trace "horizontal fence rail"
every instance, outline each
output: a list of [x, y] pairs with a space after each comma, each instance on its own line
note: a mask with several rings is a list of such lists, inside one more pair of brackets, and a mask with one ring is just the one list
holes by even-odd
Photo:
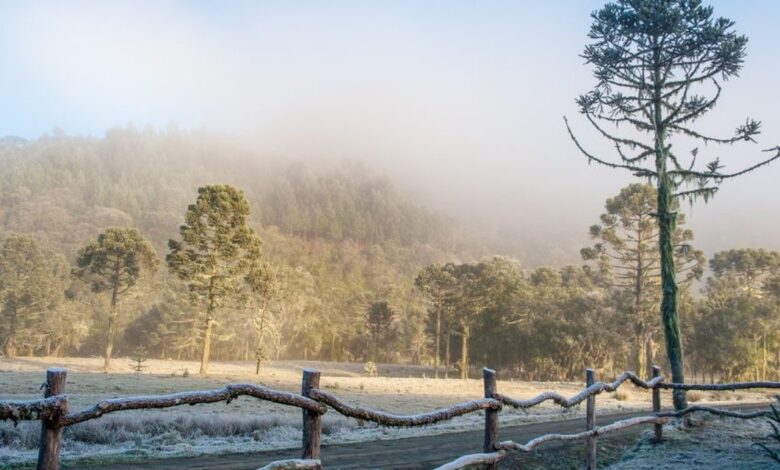
[[[595, 372], [588, 370], [585, 389], [568, 398], [556, 392], [546, 391], [530, 399], [520, 400], [498, 393], [496, 383], [496, 371], [483, 369], [484, 398], [465, 402], [421, 414], [400, 415], [349, 404], [319, 388], [320, 371], [304, 370], [301, 395], [253, 384], [235, 384], [213, 390], [183, 392], [164, 395], [117, 398], [105, 400], [79, 411], [69, 412], [67, 396], [64, 391], [66, 370], [54, 368], [47, 370], [44, 398], [35, 400], [0, 400], [0, 419], [14, 422], [36, 420], [41, 421], [41, 440], [37, 469], [42, 470], [58, 470], [63, 428], [119, 411], [153, 409], [231, 401], [242, 396], [300, 408], [303, 416], [302, 458], [273, 462], [259, 470], [298, 469], [320, 469], [321, 416], [330, 408], [344, 416], [392, 427], [416, 427], [430, 425], [475, 412], [485, 412], [485, 430], [483, 452], [462, 456], [442, 466], [437, 470], [451, 470], [480, 465], [492, 470], [511, 451], [529, 452], [546, 443], [557, 441], [588, 441], [586, 468], [593, 469], [596, 465], [596, 437], [642, 425], [653, 425], [657, 442], [662, 439], [662, 425], [693, 413], [704, 412], [719, 416], [749, 419], [770, 416], [770, 411], [741, 412], [696, 405], [677, 411], [661, 411], [660, 391], [664, 389], [709, 390], [780, 389], [780, 382], [747, 382], [724, 384], [687, 384], [665, 383], [658, 367], [653, 366], [653, 379], [645, 381], [632, 372], [625, 372], [609, 383], [595, 381]], [[499, 413], [504, 405], [520, 409], [532, 408], [547, 401], [568, 409], [586, 401], [586, 424], [584, 432], [569, 434], [548, 434], [536, 437], [524, 444], [498, 440]], [[604, 426], [597, 426], [595, 420], [595, 397], [602, 393], [615, 391], [626, 382], [652, 392], [653, 414], [620, 420]]]

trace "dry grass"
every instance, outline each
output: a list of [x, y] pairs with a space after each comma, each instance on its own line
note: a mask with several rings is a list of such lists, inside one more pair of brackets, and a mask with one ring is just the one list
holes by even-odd
[[703, 401], [705, 398], [705, 394], [701, 392], [697, 391], [690, 391], [687, 393], [687, 397], [688, 401], [694, 403]]
[[[116, 358], [115, 369], [107, 374], [98, 372], [102, 362], [100, 358], [0, 358], [0, 399], [38, 398], [46, 367], [56, 366], [68, 369], [67, 393], [73, 410], [93, 405], [102, 399], [121, 396], [160, 394], [218, 388], [230, 383], [258, 383], [278, 389], [299, 392], [303, 368], [314, 368], [322, 371], [321, 386], [345, 400], [355, 404], [400, 414], [423, 412], [482, 397], [483, 389], [482, 379], [463, 379], [433, 380], [431, 368], [420, 366], [378, 365], [379, 377], [366, 377], [363, 365], [307, 361], [271, 361], [255, 376], [253, 362], [230, 361], [212, 363], [210, 376], [185, 375], [184, 371], [198, 371], [198, 363], [191, 361], [148, 360], [146, 374], [131, 373], [129, 358]], [[117, 413], [67, 429], [65, 437], [65, 455], [93, 455], [97, 453], [152, 456], [222, 452], [252, 451], [300, 445], [300, 410], [243, 397], [232, 402], [157, 410], [148, 410]], [[325, 441], [331, 443], [393, 438], [481, 427], [483, 418], [476, 414], [431, 427], [414, 429], [389, 429], [356, 422], [329, 411], [323, 418]], [[37, 423], [21, 423], [17, 428], [9, 423], [0, 423], [0, 464], [34, 458], [39, 431]], [[651, 394], [627, 384], [613, 395], [597, 398], [599, 414], [625, 410], [650, 410]], [[526, 400], [548, 389], [570, 396], [583, 389], [584, 383], [499, 381], [499, 392]], [[525, 413], [510, 409], [501, 412], [502, 426], [582, 414], [584, 406], [564, 411], [548, 402]], [[743, 393], [745, 400], [764, 400], [764, 392], [754, 396]], [[662, 401], [671, 404], [671, 396], [664, 391]]]
[[613, 393], [612, 398], [618, 401], [625, 401], [630, 400], [631, 396], [628, 391], [627, 391], [623, 389], [619, 389]]

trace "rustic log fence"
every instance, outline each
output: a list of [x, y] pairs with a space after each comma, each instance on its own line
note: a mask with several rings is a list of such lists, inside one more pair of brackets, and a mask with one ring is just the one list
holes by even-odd
[[[307, 369], [303, 371], [301, 395], [252, 384], [233, 384], [217, 390], [183, 392], [165, 395], [107, 399], [80, 411], [70, 412], [65, 388], [67, 371], [53, 367], [47, 370], [43, 398], [36, 400], [0, 400], [0, 420], [14, 421], [41, 420], [41, 435], [37, 470], [55, 470], [59, 468], [63, 428], [118, 411], [149, 409], [232, 401], [242, 395], [302, 409], [302, 458], [273, 462], [259, 470], [300, 469], [320, 469], [321, 417], [330, 408], [345, 416], [392, 427], [415, 427], [429, 425], [482, 410], [485, 417], [483, 452], [461, 456], [436, 470], [455, 470], [478, 464], [494, 470], [509, 451], [529, 452], [543, 444], [554, 441], [586, 441], [586, 469], [596, 469], [597, 437], [637, 426], [653, 424], [656, 441], [662, 441], [664, 423], [698, 412], [705, 412], [719, 416], [748, 419], [769, 416], [769, 410], [746, 413], [696, 405], [677, 411], [661, 411], [661, 390], [675, 389], [709, 391], [755, 389], [780, 389], [780, 382], [750, 382], [723, 384], [687, 384], [665, 383], [659, 367], [654, 366], [651, 380], [645, 381], [632, 372], [625, 372], [611, 383], [597, 382], [593, 369], [586, 370], [586, 388], [569, 398], [549, 390], [527, 400], [515, 399], [498, 393], [496, 371], [483, 368], [484, 398], [454, 405], [426, 413], [411, 415], [399, 415], [348, 404], [319, 388], [320, 372]], [[528, 409], [549, 400], [566, 409], [586, 401], [585, 431], [572, 434], [548, 434], [537, 437], [524, 444], [508, 441], [499, 441], [499, 413], [504, 405], [519, 409]], [[596, 396], [605, 392], [614, 392], [626, 381], [652, 392], [652, 415], [623, 419], [601, 427], [596, 424]]]

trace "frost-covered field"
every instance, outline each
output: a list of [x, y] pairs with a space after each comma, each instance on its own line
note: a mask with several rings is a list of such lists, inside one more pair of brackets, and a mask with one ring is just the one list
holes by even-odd
[[[101, 358], [0, 358], [0, 399], [23, 399], [39, 397], [45, 368], [51, 366], [65, 367], [69, 371], [67, 389], [72, 410], [89, 406], [105, 398], [219, 388], [230, 383], [258, 383], [281, 390], [299, 391], [302, 368], [315, 368], [322, 371], [321, 387], [353, 403], [402, 414], [420, 412], [482, 397], [482, 380], [432, 380], [430, 367], [379, 365], [380, 377], [366, 377], [362, 365], [305, 361], [273, 361], [262, 368], [260, 375], [254, 375], [254, 364], [247, 362], [216, 362], [211, 365], [211, 375], [206, 378], [197, 376], [197, 362], [149, 360], [144, 374], [130, 373], [130, 359], [118, 358], [113, 362], [115, 371], [108, 374], [99, 373]], [[116, 413], [66, 429], [63, 454], [66, 461], [85, 457], [109, 460], [143, 457], [245, 452], [300, 446], [300, 410], [243, 397], [232, 402], [155, 410]], [[341, 443], [363, 440], [388, 439], [477, 428], [482, 425], [482, 416], [474, 414], [428, 428], [404, 429], [385, 428], [343, 417], [331, 410], [323, 418], [323, 443]], [[37, 453], [39, 423], [0, 423], [0, 467], [33, 461]], [[621, 395], [609, 394], [600, 396], [597, 403], [600, 413], [635, 409], [650, 410], [650, 394], [627, 385], [620, 389]], [[527, 399], [545, 390], [555, 390], [570, 396], [583, 387], [581, 383], [498, 381], [499, 392]], [[509, 409], [502, 411], [502, 425], [563, 418], [581, 413], [581, 409], [564, 411], [548, 402], [527, 413]], [[700, 400], [766, 400], [765, 394], [721, 394], [701, 394]]]
[[756, 441], [771, 446], [777, 445], [768, 438], [772, 430], [766, 419], [744, 420], [719, 418], [707, 416], [694, 418], [694, 426], [686, 428], [672, 425], [665, 426], [664, 434], [665, 442], [660, 445], [652, 445], [649, 434], [632, 449], [626, 453], [619, 463], [608, 467], [613, 470], [653, 470], [661, 468], [705, 469], [709, 470], [722, 469], [726, 470], [741, 469], [762, 470], [777, 469], [779, 465], [767, 457], [762, 450], [752, 446]]

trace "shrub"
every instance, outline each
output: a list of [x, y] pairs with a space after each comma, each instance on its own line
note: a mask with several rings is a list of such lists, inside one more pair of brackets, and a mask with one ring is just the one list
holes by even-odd
[[693, 403], [702, 401], [705, 397], [701, 392], [693, 391], [691, 391], [687, 393], [687, 397], [688, 401], [693, 402]]
[[624, 390], [616, 390], [613, 395], [613, 398], [618, 401], [624, 401], [629, 400], [630, 396], [628, 392]]
[[780, 395], [776, 395], [777, 406], [771, 404], [771, 410], [772, 414], [769, 418], [769, 423], [773, 430], [772, 434], [769, 437], [777, 442], [778, 446], [777, 449], [773, 449], [762, 443], [755, 443], [754, 445], [763, 449], [768, 456], [773, 460], [780, 463]]

